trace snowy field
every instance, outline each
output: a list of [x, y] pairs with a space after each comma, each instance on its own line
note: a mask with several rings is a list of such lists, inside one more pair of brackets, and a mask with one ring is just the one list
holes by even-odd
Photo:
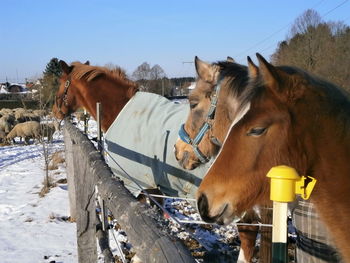
[[[13, 146], [4, 146], [0, 147], [0, 227], [1, 231], [0, 240], [0, 262], [5, 263], [31, 262], [35, 263], [42, 262], [77, 262], [76, 229], [75, 223], [70, 223], [67, 219], [69, 215], [69, 209], [67, 188], [67, 184], [59, 184], [43, 197], [38, 196], [42, 188], [45, 175], [44, 169], [45, 165], [43, 154], [43, 146], [40, 144], [25, 145], [17, 144]], [[64, 146], [62, 136], [56, 133], [53, 144], [50, 145], [49, 149], [51, 153], [63, 150]], [[55, 182], [66, 177], [64, 164], [61, 164], [58, 169], [50, 171], [50, 175]]]
[[[45, 165], [42, 144], [36, 144], [24, 145], [18, 142], [14, 145], [0, 147], [0, 227], [1, 231], [0, 240], [0, 263], [24, 262], [28, 263], [49, 262], [61, 263], [77, 262], [76, 227], [75, 223], [69, 222], [69, 208], [67, 186], [62, 179], [66, 178], [65, 163], [60, 164], [57, 169], [48, 171], [53, 182], [59, 182], [42, 198], [39, 194], [43, 186], [45, 174]], [[227, 254], [237, 254], [239, 248], [237, 242], [237, 231], [235, 225], [230, 225], [225, 227], [211, 226], [203, 226], [195, 224], [186, 224], [191, 233], [203, 244], [208, 248], [215, 248]], [[180, 220], [187, 222], [200, 219], [195, 209], [187, 202], [169, 199], [164, 203], [170, 213]], [[55, 132], [53, 143], [49, 145], [50, 154], [65, 150], [62, 133]], [[167, 226], [171, 233], [190, 243], [189, 232], [180, 229], [178, 225], [170, 221]], [[126, 245], [127, 239], [121, 231], [115, 231], [111, 241], [113, 255], [120, 255], [114, 241], [114, 237]], [[191, 251], [199, 255], [199, 263], [204, 250], [200, 247]], [[89, 129], [93, 136], [96, 132], [96, 126], [90, 120]], [[99, 261], [103, 262], [100, 256]]]

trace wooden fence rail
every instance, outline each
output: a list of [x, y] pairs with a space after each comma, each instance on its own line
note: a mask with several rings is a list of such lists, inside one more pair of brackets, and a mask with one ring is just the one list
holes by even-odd
[[148, 208], [147, 205], [138, 202], [124, 186], [121, 181], [114, 177], [101, 155], [87, 137], [83, 134], [67, 120], [65, 122], [65, 141], [68, 184], [70, 199], [73, 204], [71, 207], [71, 215], [75, 217], [77, 224], [78, 254], [79, 262], [90, 263], [97, 261], [96, 224], [95, 190], [97, 185], [99, 194], [112, 214], [127, 234], [129, 240], [142, 262], [166, 262], [170, 263], [195, 262], [190, 252], [181, 241], [161, 231], [157, 225], [157, 222], [147, 212]]

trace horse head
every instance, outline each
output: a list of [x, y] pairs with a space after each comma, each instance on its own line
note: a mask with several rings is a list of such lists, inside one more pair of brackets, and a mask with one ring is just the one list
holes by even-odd
[[60, 81], [60, 85], [55, 98], [55, 103], [53, 107], [53, 113], [58, 119], [62, 119], [66, 116], [74, 112], [80, 108], [85, 108], [92, 117], [96, 119], [96, 103], [99, 102], [105, 110], [102, 110], [102, 129], [105, 133], [125, 105], [138, 90], [138, 85], [127, 78], [125, 71], [118, 67], [111, 69], [104, 67], [90, 66], [88, 62], [84, 64], [77, 62], [73, 62], [70, 67], [63, 61], [59, 61], [63, 72]]
[[55, 97], [55, 102], [53, 106], [53, 113], [55, 117], [61, 120], [65, 117], [76, 111], [80, 106], [77, 102], [76, 90], [75, 85], [77, 85], [74, 78], [70, 76], [75, 66], [80, 64], [83, 65], [90, 65], [89, 61], [85, 62], [84, 64], [77, 62], [70, 66], [64, 61], [60, 59], [59, 64], [62, 70], [62, 74], [60, 80], [60, 85]]
[[[238, 64], [230, 57], [225, 61], [209, 64], [195, 57], [195, 65], [198, 76], [195, 89], [189, 95], [190, 112], [186, 121], [181, 127], [179, 134], [180, 139], [175, 143], [175, 155], [181, 166], [190, 170], [195, 168], [199, 165], [208, 161], [209, 159], [217, 154], [231, 124], [239, 113], [237, 110], [237, 98], [247, 85], [248, 75], [247, 67]], [[251, 67], [257, 68], [252, 62]]]
[[[293, 167], [301, 174], [310, 174], [313, 168], [313, 160], [316, 156], [313, 147], [312, 133], [317, 134], [317, 129], [313, 121], [314, 115], [319, 108], [316, 101], [311, 84], [303, 72], [295, 71], [290, 68], [275, 67], [268, 63], [261, 55], [257, 54], [259, 62], [259, 70], [249, 67], [249, 84], [238, 99], [238, 108], [244, 113], [233, 122], [220, 152], [201, 183], [198, 192], [198, 208], [203, 219], [220, 223], [229, 223], [243, 212], [255, 205], [269, 202], [269, 182], [266, 175], [271, 168], [278, 165], [285, 165]], [[310, 111], [305, 111], [307, 107]]]

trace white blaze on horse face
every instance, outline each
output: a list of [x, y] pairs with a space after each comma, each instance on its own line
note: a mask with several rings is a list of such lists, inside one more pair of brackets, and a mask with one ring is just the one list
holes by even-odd
[[250, 103], [248, 103], [236, 114], [235, 118], [232, 123], [228, 131], [220, 149], [219, 152], [216, 157], [214, 161], [210, 166], [208, 170], [209, 171], [216, 160], [221, 153], [221, 152], [228, 137], [232, 128], [242, 119], [249, 110], [250, 108]]
[[[207, 174], [209, 173], [212, 167], [215, 163], [217, 159], [220, 155], [222, 150], [229, 135], [231, 130], [245, 115], [249, 110], [250, 108], [250, 103], [247, 103], [236, 115], [236, 116], [232, 123], [224, 140], [223, 144], [220, 149], [220, 150], [215, 159], [210, 166], [208, 170]], [[231, 200], [226, 200], [227, 202], [225, 203], [231, 203], [226, 212], [226, 214], [230, 214], [229, 216], [224, 219], [224, 224], [227, 224], [232, 222], [233, 221], [237, 222], [238, 221], [244, 216], [244, 213], [240, 215], [236, 215], [236, 214], [232, 212], [236, 210], [236, 209], [232, 204]]]
[[236, 117], [232, 123], [229, 130], [227, 135], [225, 139], [225, 141], [231, 129], [242, 119], [249, 110], [250, 108], [250, 103], [247, 103], [240, 111], [236, 116]]

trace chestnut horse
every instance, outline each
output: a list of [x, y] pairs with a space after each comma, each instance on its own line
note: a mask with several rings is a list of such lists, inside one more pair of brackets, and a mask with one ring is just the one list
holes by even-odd
[[251, 72], [250, 83], [241, 95], [239, 99], [238, 111], [243, 113], [233, 123], [219, 154], [202, 181], [197, 194], [198, 208], [201, 215], [206, 220], [221, 223], [229, 223], [238, 215], [255, 205], [263, 203], [269, 200], [269, 181], [266, 176], [267, 172], [274, 166], [283, 165], [294, 167], [300, 175], [308, 175], [317, 179], [317, 183], [311, 197], [311, 202], [315, 205], [317, 212], [327, 228], [345, 262], [350, 262], [350, 244], [347, 230], [350, 213], [350, 100], [348, 94], [334, 85], [309, 74], [299, 69], [285, 66], [272, 66], [258, 53], [259, 73]]
[[96, 102], [103, 102], [102, 119], [101, 126], [103, 131], [106, 132], [119, 113], [129, 100], [138, 90], [137, 84], [127, 78], [125, 72], [119, 68], [112, 70], [102, 67], [90, 66], [88, 62], [84, 64], [75, 62], [68, 66], [62, 59], [59, 63], [62, 69], [63, 73], [60, 80], [60, 86], [55, 99], [55, 103], [53, 107], [53, 113], [58, 119], [62, 119], [83, 106], [96, 120]]
[[[198, 77], [196, 83], [195, 89], [191, 91], [189, 97], [190, 111], [187, 120], [181, 127], [179, 134], [180, 138], [175, 145], [175, 155], [180, 165], [186, 169], [191, 170], [206, 162], [217, 154], [233, 120], [237, 117], [237, 105], [236, 100], [241, 95], [248, 83], [248, 71], [247, 67], [236, 63], [230, 57], [225, 61], [209, 64], [195, 57], [195, 65]], [[243, 255], [241, 253], [240, 258], [244, 261], [250, 262], [253, 256], [256, 236], [259, 228], [255, 226], [238, 226], [241, 242], [241, 247], [243, 251], [245, 260], [242, 259]], [[250, 223], [255, 223], [259, 221], [259, 217], [254, 210], [249, 210], [241, 222]], [[251, 62], [252, 71], [258, 68]]]

